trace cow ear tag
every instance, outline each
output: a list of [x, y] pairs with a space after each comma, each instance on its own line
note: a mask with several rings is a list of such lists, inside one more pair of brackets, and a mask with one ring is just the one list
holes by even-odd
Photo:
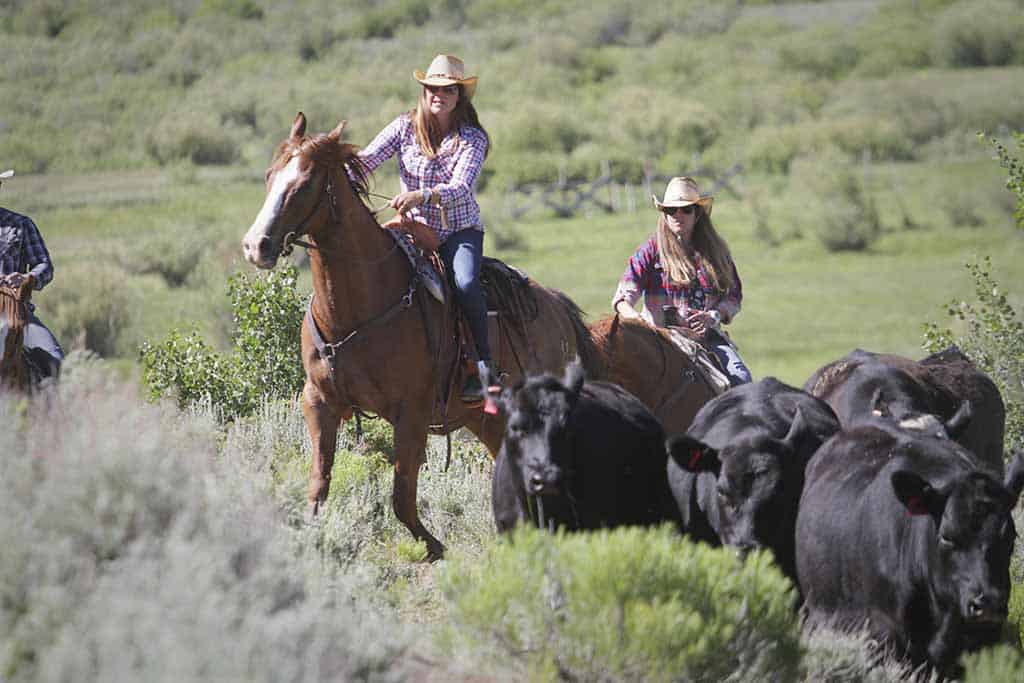
[[700, 462], [700, 461], [705, 454], [703, 450], [698, 449], [694, 449], [691, 453], [690, 459], [688, 463], [688, 470], [695, 470]]
[[905, 504], [908, 511], [908, 515], [914, 516], [917, 515], [924, 515], [929, 514], [929, 512], [922, 497], [918, 496], [912, 496], [907, 499]]

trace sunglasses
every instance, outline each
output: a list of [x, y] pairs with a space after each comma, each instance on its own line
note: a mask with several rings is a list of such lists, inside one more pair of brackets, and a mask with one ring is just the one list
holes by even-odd
[[454, 84], [450, 85], [444, 86], [434, 86], [428, 85], [424, 86], [428, 91], [434, 94], [441, 93], [449, 95], [457, 95], [459, 92], [459, 86]]
[[681, 210], [684, 215], [692, 215], [696, 210], [698, 205], [692, 204], [681, 207], [662, 207], [661, 210], [665, 215], [673, 215]]

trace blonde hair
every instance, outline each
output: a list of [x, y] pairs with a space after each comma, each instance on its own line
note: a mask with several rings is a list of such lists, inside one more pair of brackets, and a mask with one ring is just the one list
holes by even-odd
[[[412, 122], [416, 139], [422, 152], [427, 158], [432, 159], [436, 157], [444, 137], [436, 118], [429, 111], [429, 96], [427, 87], [423, 86], [416, 108], [410, 111], [410, 115]], [[459, 98], [455, 108], [452, 113], [452, 122], [451, 129], [458, 138], [460, 128], [464, 125], [469, 125], [479, 129], [487, 139], [487, 149], [484, 157], [489, 153], [490, 145], [490, 137], [479, 121], [478, 115], [470, 100], [465, 97], [463, 85], [459, 84]]]
[[[717, 233], [709, 216], [702, 206], [696, 205], [699, 214], [695, 222], [691, 238], [692, 250], [703, 258], [704, 268], [711, 284], [718, 293], [724, 294], [735, 286], [733, 263], [730, 251], [724, 239]], [[697, 279], [697, 264], [693, 262], [684, 247], [669, 228], [666, 216], [660, 213], [656, 235], [656, 239], [662, 265], [671, 282], [680, 286], [688, 286]]]

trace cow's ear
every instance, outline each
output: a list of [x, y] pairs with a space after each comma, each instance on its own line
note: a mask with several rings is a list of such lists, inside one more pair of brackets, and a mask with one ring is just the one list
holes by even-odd
[[1024, 453], [1019, 450], [1014, 450], [1013, 459], [1010, 464], [1005, 475], [1005, 486], [1009, 490], [1015, 501], [1018, 500], [1024, 488]]
[[887, 413], [887, 408], [884, 402], [881, 387], [875, 389], [869, 403], [869, 412], [877, 417], [884, 417]]
[[666, 443], [666, 449], [673, 460], [683, 469], [692, 473], [711, 472], [717, 477], [720, 473], [721, 465], [717, 450], [686, 434], [681, 434], [669, 438]]
[[973, 410], [971, 402], [965, 399], [960, 405], [956, 413], [944, 424], [945, 430], [950, 439], [957, 439], [969, 425], [973, 416]]
[[907, 470], [898, 470], [891, 475], [891, 484], [897, 499], [903, 504], [909, 515], [930, 515], [937, 520], [941, 518], [945, 503], [945, 498], [924, 479], [917, 474]]
[[585, 377], [585, 373], [581, 363], [578, 357], [566, 366], [563, 379], [563, 383], [570, 393], [578, 396], [584, 383]]
[[798, 452], [803, 442], [807, 437], [812, 435], [809, 423], [803, 414], [801, 408], [797, 406], [792, 422], [788, 431], [782, 441], [789, 450], [793, 452]]

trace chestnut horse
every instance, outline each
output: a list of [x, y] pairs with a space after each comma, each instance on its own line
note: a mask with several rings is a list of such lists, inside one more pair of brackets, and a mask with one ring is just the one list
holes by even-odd
[[701, 407], [718, 393], [701, 371], [696, 363], [673, 342], [667, 331], [652, 326], [641, 320], [625, 319], [615, 315], [597, 321], [589, 327], [599, 352], [600, 364], [590, 372], [603, 379], [619, 385], [639, 398], [661, 423], [667, 436], [684, 433]]
[[[425, 542], [430, 560], [442, 557], [445, 548], [420, 522], [417, 507], [418, 474], [424, 461], [427, 432], [443, 433], [465, 425], [496, 455], [504, 432], [503, 420], [461, 403], [457, 391], [449, 391], [460, 365], [451, 312], [425, 292], [404, 254], [367, 206], [367, 174], [352, 145], [340, 142], [345, 121], [328, 134], [306, 136], [306, 119], [300, 111], [267, 172], [265, 203], [242, 241], [246, 258], [259, 268], [274, 268], [283, 249], [304, 235], [308, 240], [314, 295], [302, 331], [301, 354], [306, 376], [302, 399], [303, 412], [313, 446], [308, 495], [310, 515], [316, 515], [328, 495], [340, 421], [351, 417], [355, 409], [373, 412], [386, 419], [394, 428], [394, 477], [392, 499], [395, 514], [416, 538]], [[489, 322], [495, 362], [512, 383], [543, 371], [559, 372], [577, 355], [592, 368], [595, 348], [577, 307], [562, 293], [523, 279], [520, 289], [527, 302], [516, 321], [499, 318]], [[319, 346], [331, 353], [321, 354], [310, 321], [310, 314], [321, 339]]]
[[28, 321], [27, 300], [31, 292], [31, 284], [27, 282], [17, 288], [0, 285], [0, 389], [27, 390], [30, 385], [30, 374], [28, 364], [23, 351], [24, 334]]

